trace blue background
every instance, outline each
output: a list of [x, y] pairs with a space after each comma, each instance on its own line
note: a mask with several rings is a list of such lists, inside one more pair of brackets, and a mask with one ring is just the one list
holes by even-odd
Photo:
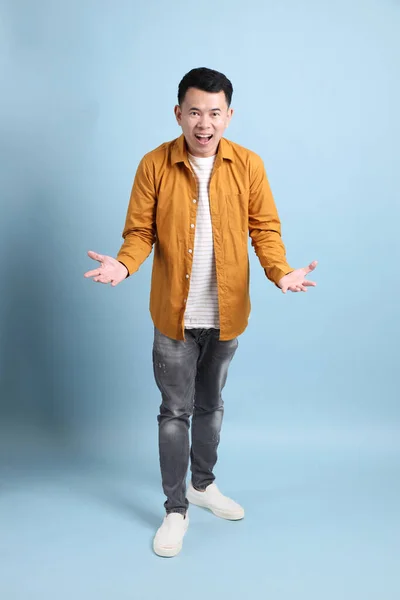
[[[3, 0], [0, 5], [0, 247], [2, 262], [0, 304], [0, 420], [1, 482], [0, 597], [5, 600], [28, 598], [144, 599], [190, 597], [390, 600], [399, 597], [400, 469], [399, 352], [399, 204], [400, 4], [396, 0], [312, 1], [220, 1], [208, 5], [172, 0], [168, 2]], [[199, 65], [221, 70], [233, 81], [235, 114], [226, 136], [262, 155], [279, 211], [289, 262], [297, 269], [318, 258], [317, 289], [284, 296], [268, 281], [250, 248], [252, 315], [231, 367], [224, 395], [225, 417], [216, 475], [220, 489], [244, 505], [247, 518], [237, 523], [219, 520], [202, 509], [191, 507], [191, 525], [181, 555], [171, 561], [152, 554], [152, 538], [162, 519], [164, 502], [159, 475], [156, 418], [160, 401], [151, 365], [152, 325], [148, 310], [151, 257], [131, 279], [114, 289], [83, 279], [83, 273], [97, 264], [87, 258], [87, 249], [115, 256], [118, 251], [134, 174], [142, 154], [181, 134], [173, 115], [178, 83], [186, 72]]]

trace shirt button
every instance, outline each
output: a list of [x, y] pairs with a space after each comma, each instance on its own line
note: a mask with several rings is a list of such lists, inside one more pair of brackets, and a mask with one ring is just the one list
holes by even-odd
[[195, 199], [193, 199], [193, 203], [196, 203], [198, 201]]
[[187, 301], [186, 297], [184, 300], [184, 303], [188, 302]]
[[194, 228], [194, 224], [191, 224], [191, 228]]
[[186, 279], [190, 278], [189, 277], [189, 274], [186, 274]]
[[192, 253], [192, 249], [189, 249], [188, 252], [191, 253]]

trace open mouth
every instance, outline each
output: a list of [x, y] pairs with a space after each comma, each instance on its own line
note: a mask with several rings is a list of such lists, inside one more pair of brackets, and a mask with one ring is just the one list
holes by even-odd
[[201, 145], [207, 145], [210, 141], [212, 139], [213, 135], [207, 135], [199, 134], [195, 134], [195, 136], [198, 141]]

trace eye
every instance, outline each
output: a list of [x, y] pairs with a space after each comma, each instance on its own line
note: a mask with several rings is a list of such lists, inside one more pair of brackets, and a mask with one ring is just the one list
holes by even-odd
[[218, 112], [214, 112], [213, 115], [215, 117], [219, 116], [219, 113]]
[[189, 114], [193, 116], [197, 116], [199, 114], [195, 111], [191, 111]]

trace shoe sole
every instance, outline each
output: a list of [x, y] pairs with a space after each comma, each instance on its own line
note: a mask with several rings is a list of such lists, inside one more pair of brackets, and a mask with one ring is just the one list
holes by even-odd
[[155, 553], [156, 554], [161, 557], [169, 558], [174, 557], [179, 554], [182, 549], [183, 544], [181, 542], [179, 546], [170, 548], [158, 547], [154, 544], [153, 545], [153, 549]]
[[243, 519], [245, 515], [244, 511], [236, 512], [237, 513], [226, 512], [210, 506], [199, 501], [192, 497], [189, 491], [186, 496], [190, 503], [200, 507], [205, 508], [209, 510], [216, 516], [223, 519], [228, 520], [234, 520], [234, 521]]

